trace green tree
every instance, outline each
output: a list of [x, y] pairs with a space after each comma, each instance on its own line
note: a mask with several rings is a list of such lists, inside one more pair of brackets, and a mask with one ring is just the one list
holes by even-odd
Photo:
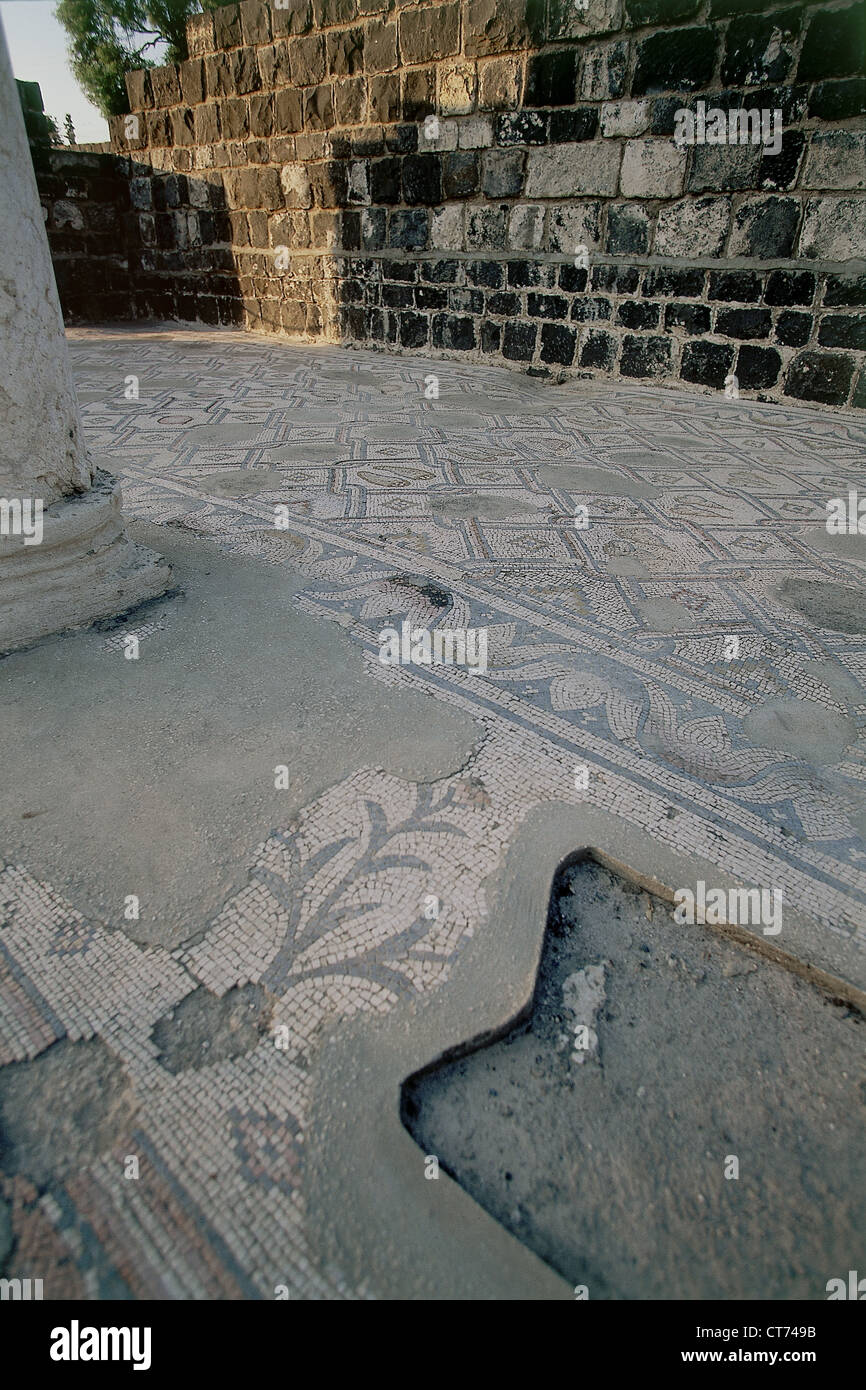
[[105, 116], [125, 113], [129, 108], [123, 73], [137, 68], [154, 66], [155, 58], [148, 51], [163, 44], [166, 50], [155, 59], [160, 62], [179, 62], [187, 57], [185, 26], [187, 18], [203, 9], [215, 9], [221, 0], [60, 0], [55, 13], [67, 32], [72, 70], [83, 91]]
[[68, 145], [76, 145], [76, 135], [72, 119], [71, 114], [67, 113], [64, 122], [64, 127]]

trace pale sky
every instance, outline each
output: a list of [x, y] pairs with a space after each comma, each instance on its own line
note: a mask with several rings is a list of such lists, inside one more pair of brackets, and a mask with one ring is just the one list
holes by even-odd
[[83, 143], [108, 140], [108, 129], [106, 121], [84, 96], [73, 77], [67, 58], [67, 34], [54, 16], [56, 0], [0, 0], [0, 11], [16, 79], [39, 82], [46, 112], [54, 118], [62, 136], [64, 119], [67, 112], [71, 114], [77, 139]]

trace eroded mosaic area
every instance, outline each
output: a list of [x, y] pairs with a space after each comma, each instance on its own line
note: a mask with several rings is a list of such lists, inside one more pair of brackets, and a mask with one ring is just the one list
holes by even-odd
[[[304, 1157], [313, 1061], [329, 1029], [360, 1013], [384, 1017], [399, 1002], [447, 985], [466, 940], [493, 930], [489, 894], [515, 832], [532, 809], [554, 802], [606, 811], [679, 855], [691, 855], [746, 883], [774, 883], [829, 936], [866, 946], [866, 637], [853, 619], [866, 593], [862, 540], [827, 536], [825, 501], [866, 483], [865, 427], [848, 417], [605, 384], [546, 385], [502, 370], [270, 343], [245, 334], [79, 331], [70, 342], [91, 452], [121, 471], [127, 516], [190, 530], [232, 553], [263, 558], [304, 578], [296, 601], [306, 613], [346, 628], [369, 679], [425, 693], [473, 715], [483, 732], [465, 767], [432, 783], [416, 783], [364, 764], [249, 848], [249, 881], [175, 950], [135, 944], [123, 931], [86, 918], [23, 865], [7, 865], [0, 878], [0, 1058], [48, 1077], [54, 1048], [100, 1044], [121, 1072], [127, 1105], [111, 1115], [104, 1144], [72, 1167], [32, 1171], [0, 1152], [0, 1180], [15, 1244], [16, 1273], [41, 1277], [49, 1297], [273, 1298], [279, 1285], [298, 1298], [368, 1297], [336, 1268], [320, 1266], [305, 1234]], [[379, 631], [405, 621], [431, 629], [486, 628], [488, 669], [381, 665]], [[104, 638], [107, 657], [132, 633], [145, 641], [161, 620], [150, 616]], [[124, 397], [127, 375], [139, 377], [139, 400]], [[124, 1176], [129, 1156], [140, 1158], [138, 1180]]]

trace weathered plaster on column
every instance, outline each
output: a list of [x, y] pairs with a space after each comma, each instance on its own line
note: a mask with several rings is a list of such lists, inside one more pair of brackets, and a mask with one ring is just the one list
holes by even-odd
[[93, 471], [83, 440], [80, 417], [71, 375], [61, 313], [28, 142], [4, 35], [0, 30], [0, 288], [0, 501], [17, 507], [26, 503], [43, 513], [40, 537], [16, 535], [7, 511], [0, 534], [0, 653], [36, 640], [44, 635], [116, 613], [165, 591], [170, 573], [154, 553], [136, 547], [125, 534], [119, 487], [110, 474]]
[[30, 152], [5, 41], [0, 49], [0, 206], [0, 338], [3, 344], [3, 371], [0, 377], [0, 410], [4, 426], [0, 434], [0, 487], [9, 492], [43, 497], [46, 506], [63, 495], [88, 488], [93, 474], [81, 438], [81, 425], [65, 347], [63, 325]]

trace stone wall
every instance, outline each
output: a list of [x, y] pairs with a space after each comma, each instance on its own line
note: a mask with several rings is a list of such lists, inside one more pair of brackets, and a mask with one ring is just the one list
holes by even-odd
[[[866, 406], [866, 283], [862, 258], [866, 249], [866, 10], [861, 3], [767, 4], [764, 0], [411, 0], [290, 0], [284, 9], [249, 1], [197, 16], [189, 24], [190, 59], [178, 66], [128, 74], [131, 117], [112, 119], [112, 146], [132, 159], [131, 197], [141, 242], [132, 254], [132, 312], [139, 316], [190, 319], [384, 346], [405, 352], [481, 355], [540, 372], [569, 371], [720, 388], [734, 372], [741, 394]], [[783, 111], [782, 150], [776, 156], [753, 144], [678, 146], [673, 139], [675, 113], [701, 100], [713, 107]]]
[[66, 147], [55, 147], [42, 151], [36, 165], [37, 182], [64, 320], [68, 323], [130, 318], [135, 300], [130, 283], [130, 259], [137, 269], [140, 226], [131, 209], [130, 188], [131, 160], [127, 157]]
[[27, 137], [34, 163], [38, 162], [39, 152], [51, 146], [52, 132], [52, 120], [45, 115], [40, 83], [15, 79], [15, 85], [19, 100]]

